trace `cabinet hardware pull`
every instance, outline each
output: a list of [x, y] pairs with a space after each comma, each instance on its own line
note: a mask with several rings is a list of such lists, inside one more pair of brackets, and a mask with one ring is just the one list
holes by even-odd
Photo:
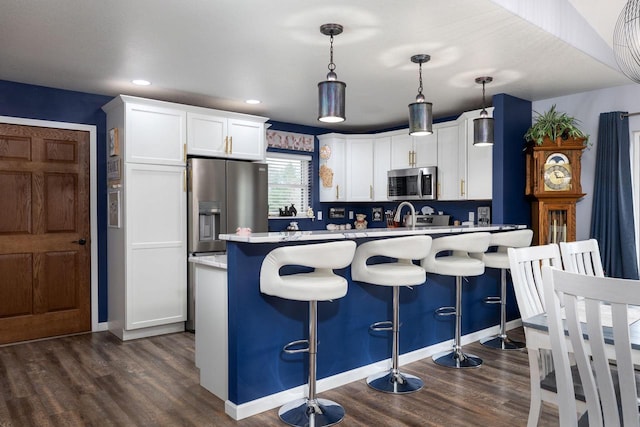
[[410, 167], [412, 164], [412, 151], [409, 151], [408, 154], [408, 161]]
[[225, 136], [225, 141], [224, 139], [225, 144], [225, 148], [224, 151], [226, 155], [228, 152], [228, 138], [229, 137]]
[[339, 185], [336, 185], [336, 199], [339, 199]]
[[461, 196], [464, 196], [465, 192], [464, 191], [464, 187], [465, 181], [463, 180], [461, 180], [460, 190]]
[[370, 199], [373, 199], [373, 185], [370, 185]]
[[185, 144], [183, 144], [183, 162], [186, 163], [187, 161], [187, 145]]
[[183, 191], [186, 192], [187, 192], [187, 172], [185, 168], [183, 171]]
[[437, 198], [439, 199], [441, 196], [441, 186], [439, 182], [437, 185]]
[[230, 136], [229, 139], [229, 154], [232, 154], [233, 152], [233, 143], [232, 136]]

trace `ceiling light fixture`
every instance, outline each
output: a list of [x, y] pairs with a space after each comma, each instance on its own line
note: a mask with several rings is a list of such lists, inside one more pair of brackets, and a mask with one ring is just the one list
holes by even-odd
[[409, 134], [413, 136], [420, 136], [432, 134], [432, 123], [433, 119], [432, 114], [432, 103], [428, 102], [425, 102], [425, 98], [422, 92], [423, 88], [422, 79], [422, 64], [427, 62], [430, 60], [430, 56], [426, 54], [419, 54], [411, 57], [411, 62], [419, 64], [419, 85], [417, 97], [414, 103], [409, 104]]
[[640, 41], [637, 34], [640, 30], [640, 0], [630, 0], [627, 1], [620, 14], [616, 24], [613, 36], [613, 48], [617, 64], [624, 75], [636, 83], [640, 83]]
[[337, 80], [337, 76], [335, 72], [336, 67], [333, 61], [333, 36], [343, 33], [343, 27], [338, 24], [325, 24], [320, 27], [321, 34], [330, 36], [330, 62], [328, 66], [329, 72], [327, 75], [327, 80], [322, 82], [318, 83], [319, 103], [319, 113], [318, 120], [323, 122], [332, 123], [337, 123], [345, 120], [345, 99], [346, 83]]
[[247, 99], [245, 102], [245, 103], [254, 105], [256, 104], [260, 104], [261, 102], [260, 100], [254, 99]]
[[151, 85], [151, 82], [147, 80], [141, 79], [136, 79], [132, 80], [132, 82], [133, 84], [141, 86], [146, 86]]
[[482, 110], [480, 114], [480, 117], [473, 120], [474, 128], [474, 146], [486, 146], [494, 144], [494, 119], [488, 115], [488, 113], [485, 108], [485, 84], [492, 82], [493, 78], [488, 76], [484, 77], [479, 77], [475, 79], [475, 83], [482, 84], [483, 97], [482, 104]]

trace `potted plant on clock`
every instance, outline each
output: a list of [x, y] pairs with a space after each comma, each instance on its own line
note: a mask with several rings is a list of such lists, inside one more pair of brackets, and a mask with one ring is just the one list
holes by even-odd
[[572, 144], [579, 143], [583, 145], [587, 143], [589, 136], [579, 129], [579, 121], [575, 118], [563, 112], [557, 112], [555, 103], [549, 110], [543, 113], [534, 112], [536, 115], [534, 123], [527, 131], [524, 136], [525, 140], [539, 146], [546, 145], [550, 143], [557, 146], [563, 145], [563, 141]]

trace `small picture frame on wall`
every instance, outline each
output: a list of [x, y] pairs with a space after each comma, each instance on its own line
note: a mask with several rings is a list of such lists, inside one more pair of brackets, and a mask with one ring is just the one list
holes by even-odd
[[108, 138], [109, 156], [116, 156], [120, 154], [119, 143], [118, 132], [118, 128], [113, 128], [109, 130], [108, 134]]
[[115, 228], [120, 228], [120, 190], [110, 190], [108, 193], [108, 227]]
[[373, 207], [372, 209], [372, 213], [371, 220], [375, 222], [383, 221], [384, 218], [383, 213], [383, 208], [381, 207]]
[[109, 182], [118, 181], [121, 179], [121, 156], [116, 156], [107, 160], [107, 179]]

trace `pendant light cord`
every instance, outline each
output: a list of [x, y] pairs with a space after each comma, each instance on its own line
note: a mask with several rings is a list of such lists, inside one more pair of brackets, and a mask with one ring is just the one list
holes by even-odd
[[330, 72], [334, 72], [334, 71], [336, 67], [333, 61], [333, 34], [331, 34], [330, 37], [330, 63], [328, 64], [328, 68]]
[[420, 62], [419, 65], [419, 82], [418, 95], [421, 95], [423, 90], [422, 71], [422, 62]]

